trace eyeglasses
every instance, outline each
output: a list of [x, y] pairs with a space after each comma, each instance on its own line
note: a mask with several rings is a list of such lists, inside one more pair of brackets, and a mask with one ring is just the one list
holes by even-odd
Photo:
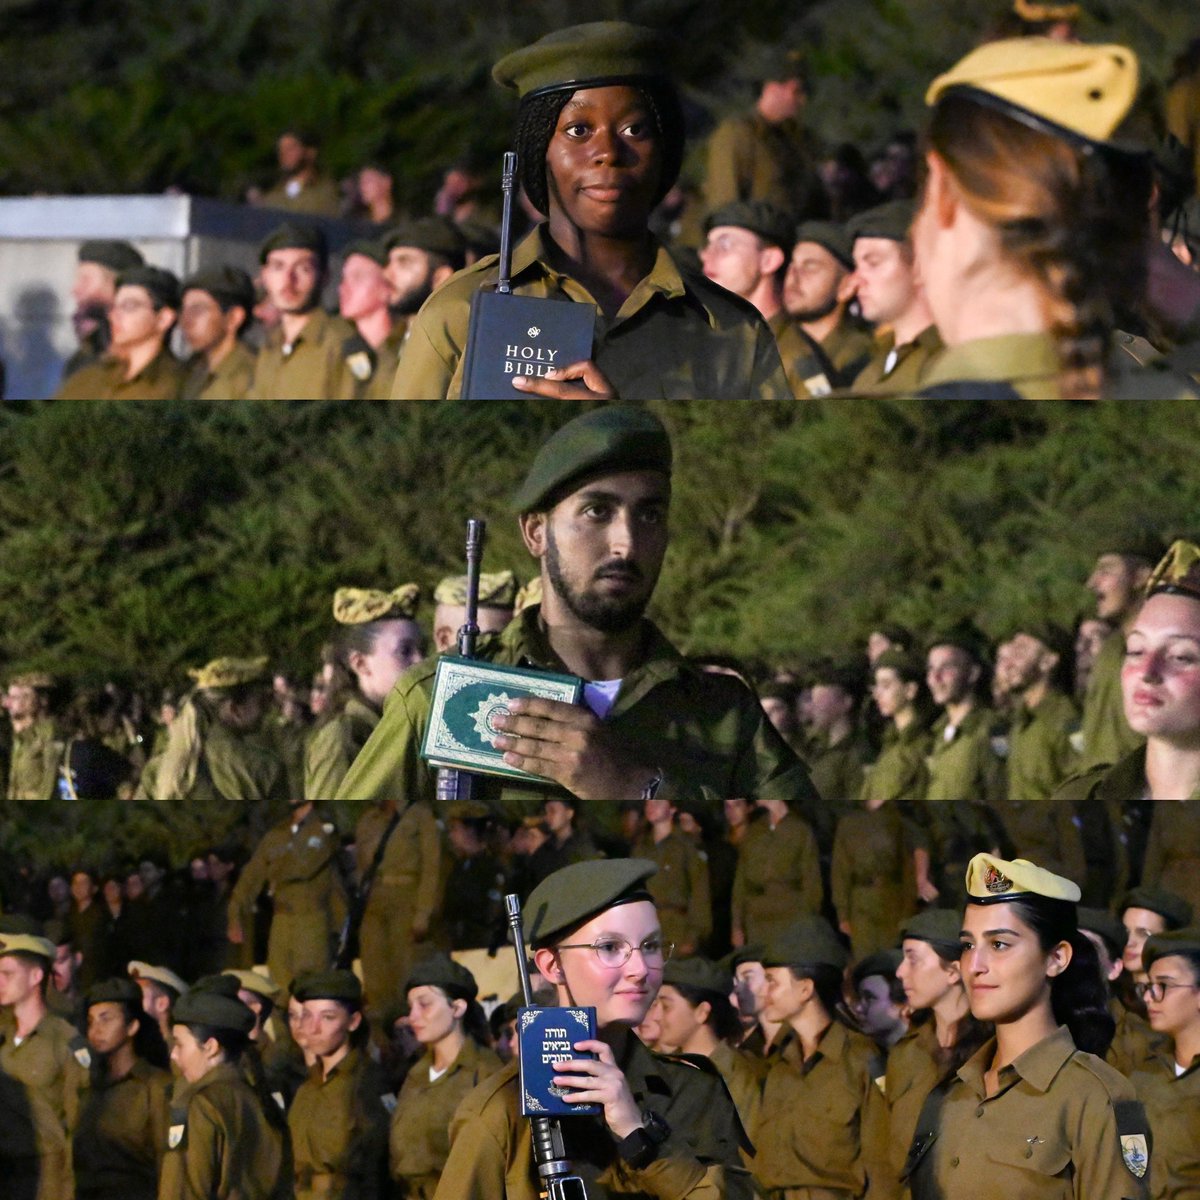
[[647, 939], [636, 947], [624, 939], [610, 938], [593, 943], [583, 944], [563, 944], [557, 947], [558, 950], [571, 948], [588, 949], [592, 950], [602, 966], [613, 968], [624, 966], [630, 959], [635, 949], [641, 954], [644, 965], [651, 967], [662, 966], [670, 957], [674, 949], [674, 944], [665, 942], [658, 938]]
[[1190, 990], [1200, 990], [1200, 984], [1193, 984], [1171, 983], [1160, 981], [1153, 981], [1136, 985], [1135, 991], [1139, 997], [1143, 999], [1147, 997], [1156, 1002], [1163, 1002], [1167, 991], [1173, 988], [1182, 988]]

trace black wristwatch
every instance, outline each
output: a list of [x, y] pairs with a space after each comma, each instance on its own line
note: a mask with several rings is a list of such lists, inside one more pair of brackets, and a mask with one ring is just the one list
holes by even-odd
[[617, 1144], [618, 1153], [623, 1160], [635, 1169], [642, 1169], [657, 1159], [661, 1147], [670, 1135], [670, 1127], [662, 1116], [650, 1110], [644, 1110], [642, 1114], [643, 1126], [635, 1129]]

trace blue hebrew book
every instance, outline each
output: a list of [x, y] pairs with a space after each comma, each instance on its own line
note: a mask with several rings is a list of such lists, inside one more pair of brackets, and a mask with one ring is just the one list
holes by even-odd
[[596, 1013], [594, 1008], [570, 1007], [523, 1007], [518, 1010], [517, 1027], [522, 1116], [555, 1117], [600, 1114], [602, 1107], [596, 1104], [572, 1104], [564, 1098], [573, 1089], [556, 1087], [553, 1083], [557, 1063], [570, 1059], [593, 1058], [592, 1054], [574, 1050], [573, 1043], [596, 1037]]

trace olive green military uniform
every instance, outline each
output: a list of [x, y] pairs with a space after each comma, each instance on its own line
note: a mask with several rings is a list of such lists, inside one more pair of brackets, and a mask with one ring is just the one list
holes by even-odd
[[1167, 1047], [1146, 1057], [1131, 1075], [1130, 1080], [1145, 1110], [1153, 1135], [1153, 1149], [1149, 1179], [1151, 1200], [1188, 1200], [1200, 1194], [1200, 1058], [1195, 1058], [1182, 1075], [1177, 1075], [1174, 1053]]
[[[307, 799], [326, 801], [335, 796], [351, 765], [379, 723], [380, 713], [360, 695], [351, 694], [340, 711], [316, 727], [309, 736], [304, 755], [304, 795]], [[347, 803], [330, 807], [340, 822], [350, 829], [363, 814], [363, 806]]]
[[763, 1088], [760, 1119], [750, 1134], [757, 1150], [751, 1166], [757, 1185], [770, 1200], [833, 1200], [837, 1197], [860, 1197], [867, 1191], [868, 1182], [885, 1168], [871, 1159], [875, 1148], [882, 1144], [878, 1130], [887, 1123], [884, 1097], [875, 1080], [883, 1074], [883, 1064], [875, 1043], [835, 1021], [824, 1031], [813, 1054], [805, 1061], [799, 1038], [792, 1038], [772, 1061]]
[[773, 830], [765, 817], [751, 824], [740, 847], [732, 894], [732, 926], [743, 932], [746, 944], [768, 941], [802, 914], [815, 914], [820, 911], [823, 890], [816, 839], [809, 824], [794, 813], [789, 811]]
[[304, 796], [304, 757], [312, 727], [301, 720], [285, 720], [282, 712], [274, 711], [267, 716], [262, 726], [263, 737], [273, 749], [284, 765], [289, 798], [296, 799]]
[[1118, 631], [1104, 641], [1093, 663], [1085, 694], [1081, 732], [1083, 747], [1079, 770], [1087, 770], [1095, 766], [1115, 764], [1142, 744], [1144, 739], [1132, 730], [1125, 717], [1120, 681], [1121, 667], [1124, 657], [1124, 636]]
[[1168, 89], [1165, 99], [1165, 112], [1167, 128], [1180, 142], [1192, 152], [1197, 186], [1200, 187], [1200, 69], [1193, 69], [1190, 73], [1175, 80]]
[[1027, 333], [978, 339], [945, 348], [931, 365], [923, 382], [923, 393], [941, 388], [951, 392], [958, 383], [975, 388], [988, 383], [1009, 389], [1022, 399], [1060, 399], [1058, 356], [1053, 339], [1047, 334]]
[[822, 799], [824, 809], [830, 814], [828, 823], [836, 828], [836, 822], [861, 795], [869, 758], [869, 748], [864, 738], [855, 732], [831, 746], [823, 736], [810, 744], [806, 759], [813, 782]]
[[292, 344], [285, 344], [281, 325], [271, 329], [257, 357], [253, 382], [247, 398], [259, 400], [282, 399], [357, 399], [360, 387], [347, 362], [347, 342], [357, 336], [355, 326], [316, 307]]
[[138, 1058], [130, 1072], [121, 1079], [94, 1078], [84, 1098], [73, 1145], [78, 1200], [153, 1200], [157, 1196], [159, 1168], [166, 1150], [172, 1076]]
[[[663, 771], [659, 795], [674, 800], [706, 801], [705, 787], [710, 795], [748, 797], [772, 796], [816, 802], [806, 770], [767, 721], [751, 689], [730, 676], [708, 674], [688, 663], [650, 622], [643, 623], [643, 661], [626, 676], [606, 722], [630, 752]], [[435, 797], [435, 774], [418, 755], [426, 724], [436, 660], [431, 658], [405, 672], [387, 699], [382, 719], [337, 792], [339, 800]], [[540, 605], [529, 605], [499, 634], [480, 637], [477, 656], [498, 663], [562, 672], [567, 669], [550, 646], [540, 622]], [[512, 780], [482, 779], [480, 797], [509, 818], [538, 812], [544, 800], [557, 794], [555, 787]]]
[[913, 395], [923, 387], [933, 363], [944, 347], [936, 327], [931, 325], [921, 332], [911, 341], [897, 348], [894, 335], [889, 332], [874, 340], [871, 358], [855, 377], [848, 390], [856, 395], [889, 395], [905, 397]]
[[647, 888], [654, 900], [660, 919], [664, 940], [673, 943], [680, 954], [697, 952], [710, 932], [712, 917], [709, 874], [706, 857], [693, 841], [675, 829], [664, 838], [656, 842], [650, 833], [637, 842], [632, 857], [644, 858], [657, 864], [659, 872], [647, 881]]
[[224, 1063], [213, 1068], [197, 1082], [176, 1088], [159, 1185], [158, 1200], [262, 1200], [289, 1195], [288, 1181], [283, 1178], [284, 1158], [281, 1135], [268, 1121], [254, 1093], [233, 1064]]
[[800, 325], [781, 309], [767, 323], [775, 338], [787, 381], [794, 397], [798, 399], [824, 397], [835, 388], [836, 376], [832, 366], [817, 343], [804, 332]]
[[919, 800], [924, 796], [928, 782], [927, 756], [930, 748], [930, 731], [915, 719], [901, 731], [891, 722], [886, 728], [879, 758], [868, 768], [862, 787], [860, 798], [865, 802], [896, 800]]
[[383, 343], [373, 350], [375, 360], [372, 373], [364, 392], [364, 398], [383, 400], [390, 399], [401, 352], [405, 342], [409, 321], [408, 317], [401, 317], [395, 324]]
[[887, 1176], [880, 1180], [879, 1195], [886, 1198], [908, 1193], [900, 1182], [906, 1159], [926, 1098], [942, 1079], [936, 1025], [930, 1013], [930, 1019], [909, 1029], [888, 1052], [883, 1088], [887, 1111], [886, 1138], [879, 1157], [887, 1163]]
[[272, 916], [267, 956], [271, 977], [285, 987], [299, 975], [328, 968], [333, 935], [345, 918], [346, 898], [335, 866], [339, 843], [335, 828], [313, 809], [297, 825], [288, 819], [267, 832], [239, 877], [230, 899], [230, 911], [247, 937], [253, 927], [253, 907], [265, 887], [272, 898]]
[[27, 729], [13, 732], [7, 795], [8, 801], [43, 801], [51, 799], [55, 794], [59, 765], [63, 757], [64, 743], [58, 736], [53, 722], [45, 717], [36, 719]]
[[854, 380], [866, 366], [874, 350], [871, 334], [855, 325], [846, 317], [821, 341], [820, 347], [832, 364], [839, 378], [843, 380]]
[[1131, 1078], [1134, 1071], [1140, 1067], [1148, 1057], [1169, 1046], [1170, 1038], [1166, 1035], [1156, 1033], [1144, 1018], [1128, 1009], [1118, 1000], [1114, 998], [1109, 1003], [1109, 1010], [1116, 1023], [1113, 1039], [1104, 1059], [1124, 1075]]
[[[652, 1110], [665, 1121], [671, 1131], [654, 1162], [639, 1170], [620, 1159], [613, 1135], [594, 1117], [573, 1118], [562, 1123], [566, 1154], [573, 1172], [584, 1179], [589, 1200], [603, 1200], [613, 1195], [690, 1198], [694, 1200], [748, 1200], [752, 1193], [750, 1178], [739, 1162], [740, 1123], [720, 1077], [694, 1065], [653, 1055], [630, 1033], [617, 1061], [641, 1110]], [[528, 1121], [520, 1115], [518, 1068], [514, 1061], [480, 1084], [461, 1104], [451, 1125], [451, 1150], [436, 1193], [439, 1200], [536, 1200], [539, 1192]]]
[[287, 1118], [292, 1150], [296, 1200], [336, 1197], [340, 1200], [378, 1200], [385, 1195], [388, 1116], [387, 1104], [393, 1100], [380, 1069], [364, 1052], [353, 1047], [325, 1078], [318, 1063], [296, 1093]]
[[[709, 1057], [709, 1061], [719, 1071], [733, 1101], [743, 1126], [747, 1130], [754, 1128], [759, 1116], [763, 1084], [770, 1063], [763, 1055], [736, 1048], [723, 1041], [718, 1043]], [[751, 1157], [747, 1157], [746, 1162], [752, 1161]]]
[[[769, 399], [792, 398], [773, 337], [755, 308], [699, 274], [680, 267], [662, 245], [649, 273], [634, 289], [610, 322], [585, 287], [554, 263], [559, 256], [541, 224], [513, 251], [512, 293], [589, 304], [596, 308], [593, 359], [622, 399]], [[497, 256], [489, 256], [449, 279], [431, 296], [411, 325], [391, 394], [396, 399], [458, 398], [461, 394], [463, 358], [472, 296], [480, 290], [493, 288], [497, 280]]]
[[822, 193], [821, 184], [815, 170], [808, 139], [802, 126], [795, 119], [771, 124], [755, 109], [726, 119], [717, 126], [708, 142], [706, 175], [703, 184], [704, 210], [709, 213], [737, 200], [763, 200], [798, 219]]
[[1145, 1115], [1127, 1079], [1096, 1057], [1076, 1050], [1069, 1031], [1061, 1027], [1001, 1070], [999, 1092], [988, 1098], [983, 1078], [995, 1055], [995, 1041], [990, 1041], [961, 1068], [944, 1093], [936, 1092], [923, 1110], [905, 1167], [914, 1200], [1000, 1200], [1050, 1198], [1057, 1200], [1139, 1200], [1147, 1195], [1145, 1173], [1151, 1156]]
[[915, 912], [917, 899], [913, 851], [927, 842], [917, 823], [907, 816], [897, 802], [885, 802], [881, 806], [849, 813], [839, 821], [833, 847], [831, 875], [832, 901], [840, 921], [849, 924], [853, 956], [858, 959], [894, 945], [897, 921]]
[[404, 1081], [390, 1125], [389, 1154], [390, 1173], [399, 1185], [400, 1195], [405, 1200], [431, 1200], [450, 1151], [450, 1126], [460, 1103], [479, 1084], [500, 1070], [503, 1064], [493, 1051], [479, 1046], [468, 1037], [457, 1056], [444, 1073], [431, 1081], [432, 1054], [427, 1050], [410, 1070]]
[[[372, 885], [358, 935], [367, 1001], [372, 1013], [380, 1014], [403, 999], [402, 988], [412, 966], [433, 951], [438, 943], [435, 916], [440, 908], [443, 873], [442, 847], [436, 820], [428, 804], [412, 803], [405, 808], [390, 835]], [[356, 827], [355, 844], [359, 880], [373, 862], [380, 841], [391, 822], [391, 812], [374, 806], [366, 811]]]
[[79, 1119], [82, 1091], [86, 1085], [90, 1051], [74, 1027], [61, 1018], [47, 1012], [18, 1046], [12, 1018], [4, 1021], [0, 1051], [0, 1158], [4, 1163], [6, 1188], [11, 1185], [13, 1195], [48, 1200], [73, 1200], [75, 1189], [70, 1142]]
[[1200, 787], [1188, 799], [1181, 801], [1154, 801], [1141, 882], [1144, 886], [1161, 888], [1175, 893], [1188, 901], [1195, 912], [1200, 912]]
[[126, 379], [127, 365], [123, 359], [106, 356], [96, 363], [82, 368], [67, 377], [55, 398], [76, 400], [80, 399], [173, 400], [179, 397], [185, 378], [184, 366], [164, 347], [151, 361], [130, 379]]
[[204, 354], [193, 355], [186, 365], [186, 372], [181, 391], [181, 398], [187, 400], [243, 399], [248, 395], [254, 378], [256, 355], [243, 341], [236, 340], [228, 353], [215, 368], [210, 368]]
[[[341, 211], [342, 199], [336, 181], [318, 171], [308, 183], [298, 187], [294, 186], [296, 181], [282, 181], [261, 196], [261, 206], [279, 209], [293, 213], [314, 216], [337, 217]], [[293, 185], [289, 191], [289, 183]]]

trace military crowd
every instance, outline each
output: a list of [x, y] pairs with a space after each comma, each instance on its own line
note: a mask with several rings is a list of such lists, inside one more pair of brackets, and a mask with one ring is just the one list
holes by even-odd
[[[455, 1195], [528, 1194], [529, 1179], [485, 1185], [469, 1149], [502, 1137], [488, 1121], [515, 1010], [506, 995], [488, 992], [489, 1027], [476, 979], [505, 943], [504, 895], [516, 892], [534, 917], [564, 906], [563, 932], [628, 888], [655, 913], [622, 961], [606, 924], [584, 948], [634, 973], [666, 960], [660, 988], [637, 975], [627, 989], [638, 1003], [614, 1021], [657, 1049], [710, 1059], [737, 1106], [681, 1103], [694, 1162], [724, 1161], [722, 1193], [792, 1197], [915, 1194], [927, 1145], [914, 1135], [934, 1084], [966, 1071], [987, 1040], [958, 963], [963, 906], [979, 905], [981, 860], [1002, 879], [1028, 878], [1092, 940], [1082, 969], [1103, 1016], [1079, 1048], [1119, 1116], [1121, 1156], [1103, 1191], [1065, 1188], [1059, 1176], [1072, 1153], [1058, 1120], [993, 1129], [999, 1154], [1033, 1132], [1050, 1195], [1143, 1195], [1182, 1196], [1196, 1185], [1199, 946], [1191, 921], [1200, 896], [1199, 546], [1112, 539], [1085, 582], [1097, 604], [1071, 633], [1039, 614], [992, 648], [969, 624], [920, 634], [883, 622], [846, 659], [768, 671], [720, 658], [687, 660], [645, 616], [667, 551], [673, 446], [660, 420], [642, 408], [605, 404], [567, 422], [538, 449], [510, 505], [538, 573], [521, 589], [510, 572], [462, 578], [439, 584], [430, 625], [421, 624], [419, 587], [337, 589], [332, 632], [306, 703], [259, 658], [220, 658], [192, 671], [187, 693], [164, 698], [158, 743], [111, 691], [92, 698], [68, 737], [56, 724], [49, 676], [17, 674], [6, 692], [10, 734], [0, 955], [1, 1066], [12, 1111], [0, 1157], [33, 1196], [95, 1195], [160, 1188], [159, 1195], [377, 1194], [388, 1174], [403, 1195]], [[503, 754], [503, 774], [442, 780], [423, 754], [438, 660], [467, 626], [481, 662], [578, 677], [581, 703], [511, 696], [478, 735]], [[579, 1137], [600, 1191], [652, 1194], [656, 1124], [630, 1120], [621, 1085], [674, 1096], [671, 1072], [618, 1036], [604, 1114], [615, 1142]], [[138, 1066], [137, 1032], [157, 1022], [181, 1077], [163, 1141], [164, 1076]], [[85, 831], [85, 852], [45, 873], [32, 868], [38, 844], [66, 826]], [[235, 1171], [240, 1191], [178, 1180]], [[562, 986], [554, 968], [535, 937], [540, 986]], [[1156, 1153], [1146, 1160], [1146, 1128], [1126, 1076], [1148, 1109]], [[1117, 1144], [1088, 1118], [1094, 1158]], [[226, 1163], [219, 1148], [236, 1123], [241, 1149]], [[277, 1019], [290, 990], [291, 1036]], [[137, 1116], [130, 1135], [113, 1112]]]
[[[683, 185], [684, 122], [660, 36], [616, 21], [561, 30], [497, 63], [494, 78], [521, 99], [516, 131], [525, 231], [511, 256], [514, 293], [593, 305], [597, 313], [590, 359], [514, 385], [537, 395], [720, 399], [843, 395], [1195, 397], [1200, 389], [1200, 279], [1193, 228], [1200, 224], [1194, 164], [1200, 153], [1200, 75], [1184, 54], [1161, 113], [1137, 110], [1139, 63], [1124, 47], [1089, 46], [1076, 40], [1077, 6], [1017, 2], [973, 52], [930, 84], [931, 126], [919, 148], [915, 135], [897, 134], [869, 165], [855, 146], [827, 147], [802, 121], [810, 80], [801, 55], [783, 50], [745, 68], [756, 79], [752, 105], [719, 123], [706, 143], [703, 178]], [[334, 261], [313, 215], [338, 212], [337, 189], [318, 169], [312, 136], [289, 130], [279, 138], [280, 183], [260, 200], [290, 216], [260, 244], [258, 276], [218, 264], [180, 280], [124, 241], [88, 241], [81, 246], [73, 297], [80, 344], [58, 393], [63, 398], [439, 398], [460, 395], [470, 299], [498, 284], [496, 207], [480, 202], [478, 173], [451, 168], [433, 214], [400, 221], [377, 166], [359, 172], [364, 236], [343, 246]], [[551, 172], [549, 150], [581, 136], [561, 116], [571, 95], [599, 104], [587, 127], [635, 128], [637, 146], [607, 161], [611, 147]], [[968, 163], [941, 128], [966, 130], [956, 108], [964, 100], [1017, 140], [971, 140], [980, 163]], [[1059, 194], [1032, 167], [1055, 156], [1103, 165], [1111, 178], [1078, 177], [1075, 195]], [[934, 204], [943, 178], [961, 190], [968, 216]], [[989, 171], [1006, 185], [995, 210], [974, 188]], [[322, 306], [336, 273], [336, 314]], [[1001, 238], [1005, 223], [1024, 237]]]

